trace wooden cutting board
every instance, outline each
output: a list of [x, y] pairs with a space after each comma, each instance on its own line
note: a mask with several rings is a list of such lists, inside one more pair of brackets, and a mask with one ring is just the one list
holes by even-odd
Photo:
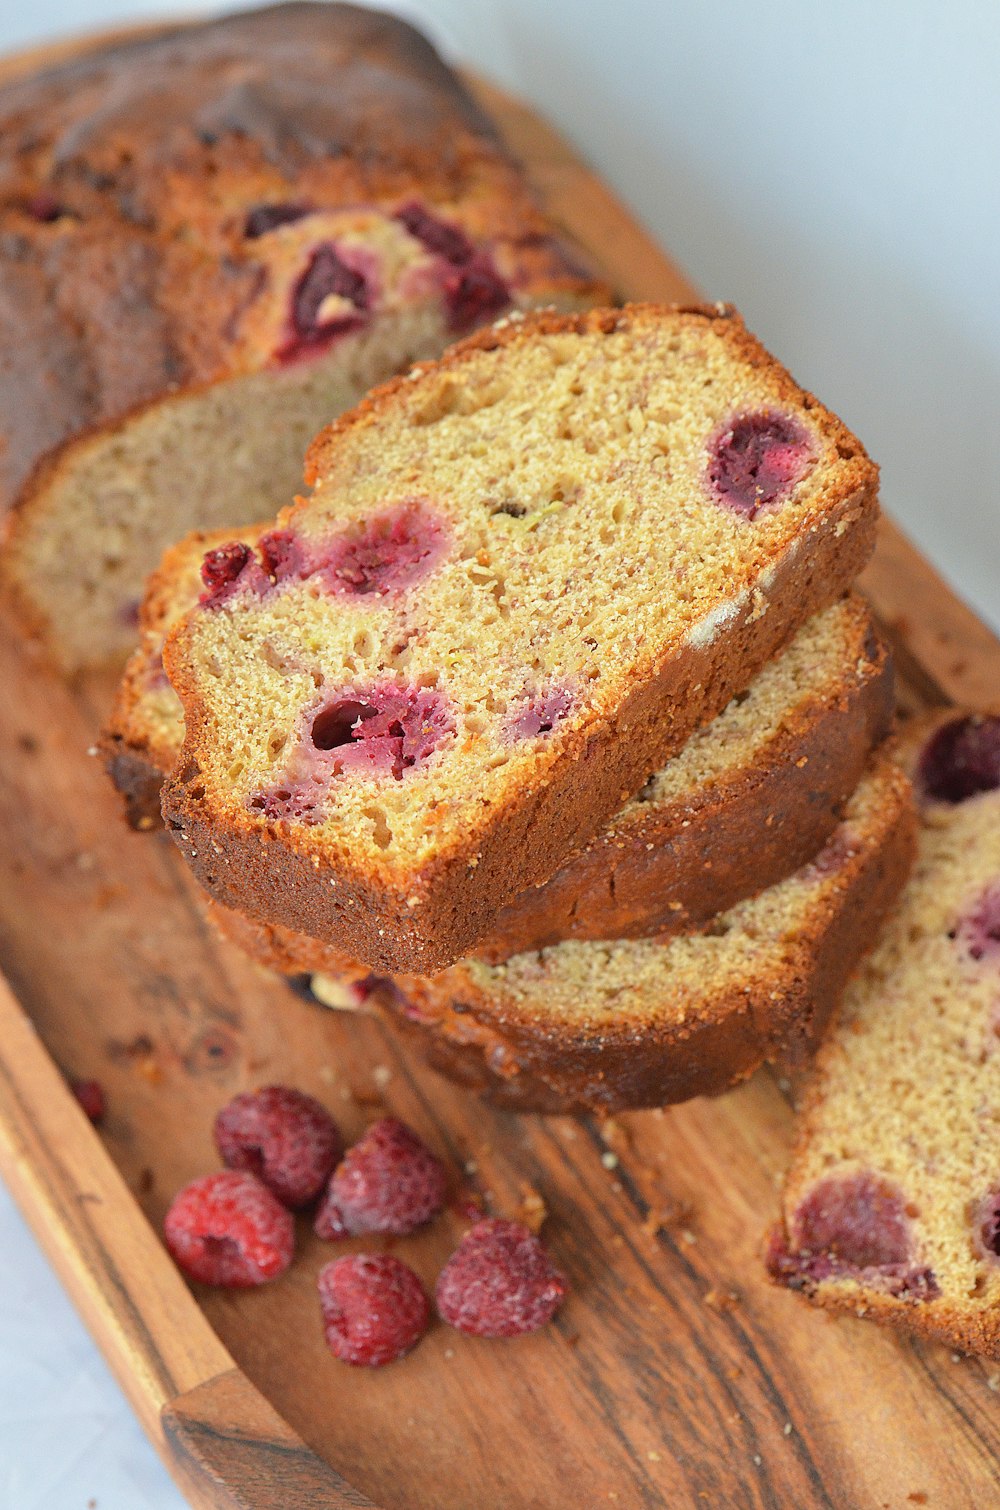
[[[1000, 1504], [1000, 1369], [883, 1333], [861, 1321], [828, 1319], [765, 1282], [758, 1253], [788, 1149], [792, 1117], [783, 1089], [765, 1072], [730, 1096], [608, 1124], [496, 1114], [407, 1059], [379, 1023], [321, 1009], [249, 963], [206, 929], [184, 866], [166, 837], [130, 834], [89, 747], [112, 689], [99, 678], [70, 689], [48, 676], [11, 625], [0, 625], [0, 959], [13, 991], [0, 991], [0, 1167], [154, 1442], [196, 1506], [267, 1510], [330, 1510], [373, 1504], [387, 1510], [537, 1510], [657, 1507], [977, 1507]], [[509, 1343], [470, 1340], [438, 1325], [409, 1359], [378, 1372], [352, 1371], [329, 1358], [321, 1339], [314, 1276], [333, 1251], [302, 1228], [300, 1254], [288, 1276], [260, 1293], [189, 1292], [155, 1236], [174, 1190], [217, 1164], [209, 1135], [215, 1110], [237, 1090], [269, 1081], [287, 1081], [323, 1098], [352, 1136], [382, 1107], [410, 1121], [492, 1211], [515, 1215], [540, 1194], [548, 1210], [545, 1238], [572, 1281], [572, 1296], [554, 1326]], [[864, 583], [892, 636], [906, 706], [997, 700], [1000, 645], [888, 522]], [[608, 190], [531, 111], [477, 83], [553, 211], [633, 298], [689, 298], [693, 291]], [[462, 1228], [451, 1216], [396, 1247], [430, 1285]], [[101, 1080], [111, 1109], [99, 1135], [84, 1119], [60, 1073]]]

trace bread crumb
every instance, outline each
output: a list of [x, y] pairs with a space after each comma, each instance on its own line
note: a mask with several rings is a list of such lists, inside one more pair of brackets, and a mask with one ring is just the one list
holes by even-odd
[[372, 1070], [372, 1078], [376, 1085], [382, 1088], [386, 1087], [392, 1079], [392, 1073], [388, 1066], [381, 1064], [376, 1064]]
[[601, 1156], [601, 1162], [604, 1168], [610, 1171], [616, 1169], [619, 1163], [619, 1157], [611, 1150], [606, 1150]]

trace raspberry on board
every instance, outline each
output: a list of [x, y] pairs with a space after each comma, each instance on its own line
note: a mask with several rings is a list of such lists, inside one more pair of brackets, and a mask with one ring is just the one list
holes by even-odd
[[549, 1321], [561, 1304], [567, 1292], [566, 1280], [553, 1264], [538, 1237], [522, 1224], [509, 1220], [488, 1218], [479, 1222], [467, 1233], [439, 1276], [436, 1289], [437, 1310], [444, 1321], [464, 1332], [485, 1337], [508, 1337], [534, 1331]]
[[235, 1096], [217, 1115], [214, 1128], [215, 1143], [226, 1166], [246, 1170], [256, 1175], [281, 1202], [295, 1210], [307, 1205], [319, 1195], [345, 1147], [340, 1132], [327, 1110], [315, 1099], [296, 1090], [280, 1086], [270, 1086]]
[[290, 1265], [294, 1251], [294, 1221], [292, 1215], [253, 1174], [236, 1170], [224, 1170], [199, 1178], [182, 1189], [171, 1204], [164, 1221], [165, 1243], [177, 1263], [188, 1276], [205, 1284], [239, 1288], [253, 1287], [280, 1276]]
[[431, 1316], [430, 1304], [417, 1275], [405, 1264], [391, 1254], [363, 1254], [343, 1257], [324, 1266], [318, 1279], [325, 1338], [333, 1354], [351, 1365], [378, 1367], [402, 1357], [414, 1347], [428, 1328]]
[[410, 1127], [395, 1118], [386, 1117], [373, 1124], [360, 1141], [351, 1148], [335, 1170], [316, 1218], [315, 1231], [320, 1238], [333, 1239], [367, 1233], [407, 1235], [442, 1210], [446, 1184], [445, 1168]]

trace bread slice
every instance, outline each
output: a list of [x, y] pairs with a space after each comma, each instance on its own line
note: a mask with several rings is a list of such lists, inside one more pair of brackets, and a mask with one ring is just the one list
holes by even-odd
[[914, 770], [921, 811], [918, 858], [911, 881], [880, 943], [850, 983], [835, 1030], [821, 1052], [799, 1123], [796, 1150], [784, 1189], [782, 1225], [771, 1236], [767, 1261], [773, 1277], [825, 1307], [888, 1322], [964, 1350], [1000, 1358], [1000, 1106], [1000, 718], [949, 711], [915, 727], [905, 749]]
[[[490, 933], [472, 952], [492, 960], [564, 940], [662, 935], [691, 931], [738, 901], [776, 882], [813, 856], [828, 837], [872, 750], [887, 732], [893, 709], [892, 661], [863, 600], [853, 595], [814, 616], [724, 711], [702, 729], [546, 884], [528, 891], [500, 914]], [[183, 740], [183, 712], [161, 666], [164, 635], [198, 600], [202, 556], [229, 537], [196, 533], [167, 552], [140, 608], [141, 644], [129, 663], [108, 725], [99, 742], [109, 774], [122, 793], [131, 824], [145, 829], [159, 822], [160, 782], [176, 762]], [[242, 533], [243, 542], [255, 546], [260, 530]]]
[[723, 1091], [749, 1075], [765, 1060], [799, 1066], [810, 1052], [854, 965], [878, 937], [881, 924], [903, 885], [913, 856], [915, 822], [909, 782], [887, 751], [879, 753], [846, 807], [843, 820], [819, 855], [793, 876], [722, 914], [704, 934], [657, 940], [568, 943], [515, 957], [500, 966], [467, 959], [432, 977], [397, 975], [387, 982], [307, 938], [216, 909], [220, 929], [265, 965], [290, 974], [316, 974], [319, 999], [340, 1005], [363, 1005], [386, 1012], [414, 1038], [437, 1068], [506, 1106], [522, 1110], [615, 1110], [660, 1105]]
[[164, 812], [201, 883], [223, 903], [316, 936], [375, 968], [436, 970], [485, 936], [501, 906], [549, 875], [705, 721], [719, 712], [811, 614], [838, 598], [872, 549], [877, 472], [855, 439], [764, 352], [732, 311], [637, 306], [625, 310], [507, 320], [456, 347], [441, 361], [381, 388], [319, 439], [308, 455], [313, 495], [284, 512], [256, 558], [237, 545], [210, 558], [204, 602], [168, 639], [164, 664], [183, 705], [187, 730], [181, 760], [164, 787]]
[[190, 529], [247, 523], [270, 514], [300, 486], [304, 451], [318, 428], [380, 381], [510, 307], [607, 301], [608, 290], [561, 241], [474, 100], [419, 33], [392, 16], [347, 5], [289, 3], [101, 47], [0, 88], [0, 484], [0, 514], [9, 513], [0, 574], [26, 622], [67, 669], [124, 653], [134, 641], [134, 613], [144, 580], [168, 544]]

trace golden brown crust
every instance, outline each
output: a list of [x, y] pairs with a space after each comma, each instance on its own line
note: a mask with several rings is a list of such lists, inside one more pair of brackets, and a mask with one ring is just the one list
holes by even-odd
[[[762, 1062], [780, 1060], [794, 1070], [807, 1059], [855, 963], [877, 939], [881, 923], [906, 880], [914, 854], [915, 820], [907, 782], [898, 774], [888, 780], [885, 805], [866, 841], [847, 857], [804, 931], [790, 949], [782, 976], [751, 979], [742, 991], [720, 991], [707, 979], [698, 1010], [679, 1022], [671, 1014], [670, 979], [664, 979], [664, 1011], [638, 1023], [634, 1017], [566, 1022], [546, 1011], [543, 999], [534, 1011], [500, 1000], [477, 973], [460, 963], [434, 977], [396, 976], [368, 999], [370, 1004], [398, 1023], [434, 1067], [510, 1109], [544, 1111], [597, 1110], [608, 1112], [670, 1103], [721, 1092], [750, 1075]], [[317, 941], [216, 908], [212, 912], [221, 930], [265, 966], [290, 974], [322, 974], [353, 981], [366, 978], [364, 969]]]
[[266, 366], [274, 353], [259, 346], [250, 314], [269, 296], [270, 254], [246, 232], [247, 213], [258, 205], [293, 202], [324, 207], [400, 204], [417, 196], [431, 205], [461, 203], [468, 233], [501, 247], [519, 291], [594, 298], [602, 289], [557, 237], [481, 109], [424, 37], [397, 17], [348, 5], [295, 3], [263, 8], [100, 48], [0, 88], [0, 416], [0, 515], [6, 514], [8, 583], [30, 628], [44, 633], [46, 619], [30, 583], [17, 578], [17, 543], [58, 470], [82, 442], [125, 423], [168, 395], [194, 393], [218, 381]]
[[890, 656], [861, 600], [855, 600], [853, 628], [856, 641], [855, 674], [836, 689], [792, 708], [752, 763], [673, 801], [629, 806], [542, 886], [523, 894], [500, 913], [490, 934], [471, 953], [493, 962], [568, 939], [592, 940], [677, 935], [703, 927], [717, 914], [783, 879], [815, 856], [835, 827], [847, 798], [858, 784], [873, 748], [886, 736], [892, 720], [894, 697]]

